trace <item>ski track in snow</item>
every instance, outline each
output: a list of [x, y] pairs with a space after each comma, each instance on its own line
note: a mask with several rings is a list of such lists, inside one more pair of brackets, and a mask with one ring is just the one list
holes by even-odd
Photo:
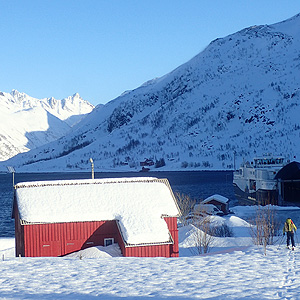
[[285, 297], [285, 299], [299, 299], [300, 295], [298, 295], [298, 298], [292, 298], [291, 294], [292, 296], [296, 291], [296, 294], [299, 294], [299, 282], [296, 281], [297, 277], [299, 277], [299, 262], [297, 261], [298, 255], [297, 256], [297, 251], [293, 251], [287, 250], [287, 253], [284, 259], [286, 272], [284, 272], [282, 282], [279, 286], [281, 290], [278, 293], [278, 297]]
[[87, 259], [55, 258], [8, 258], [0, 263], [1, 272], [0, 277], [0, 299], [117, 299], [121, 298], [134, 299], [148, 298], [163, 299], [169, 298], [178, 299], [300, 299], [299, 252], [293, 252], [286, 250], [283, 245], [278, 251], [276, 246], [269, 246], [266, 257], [260, 248], [252, 247], [245, 251], [236, 251], [231, 253], [203, 255], [196, 257], [166, 258], [109, 258]]

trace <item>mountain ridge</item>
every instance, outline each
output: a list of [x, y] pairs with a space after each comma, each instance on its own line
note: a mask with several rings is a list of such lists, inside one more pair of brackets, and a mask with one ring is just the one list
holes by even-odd
[[17, 154], [22, 153], [53, 141], [64, 135], [78, 122], [88, 113], [93, 109], [93, 106], [88, 102], [80, 97], [77, 93], [70, 97], [59, 100], [54, 99], [53, 97], [41, 99], [34, 98], [24, 93], [19, 92], [13, 89], [11, 93], [0, 92], [0, 151], [0, 160], [4, 161]]
[[299, 156], [300, 137], [300, 126], [298, 122], [300, 94], [300, 14], [289, 19], [272, 25], [252, 26], [211, 42], [205, 49], [190, 60], [164, 76], [149, 81], [134, 90], [125, 93], [101, 107], [96, 107], [91, 114], [72, 129], [69, 134], [55, 142], [15, 158], [10, 162], [22, 170], [84, 170], [90, 167], [89, 158], [93, 157], [96, 170], [139, 170], [141, 161], [147, 158], [157, 161], [165, 160], [165, 169], [175, 170], [198, 169], [233, 169], [235, 160], [240, 163], [243, 159], [250, 160], [254, 156], [269, 152], [290, 157]]

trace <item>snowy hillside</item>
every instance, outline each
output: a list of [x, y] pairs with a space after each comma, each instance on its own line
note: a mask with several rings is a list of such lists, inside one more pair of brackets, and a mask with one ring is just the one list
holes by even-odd
[[265, 153], [282, 154], [297, 159], [300, 155], [300, 126], [299, 122], [300, 106], [300, 14], [283, 22], [272, 25], [253, 26], [226, 37], [215, 40], [203, 51], [188, 62], [161, 78], [151, 80], [135, 90], [126, 92], [103, 107], [98, 107], [66, 136], [56, 142], [14, 158], [9, 163], [16, 166], [20, 171], [43, 170], [74, 170], [90, 168], [89, 158], [93, 157], [96, 170], [140, 170], [140, 162], [148, 158], [166, 165], [165, 169], [172, 170], [195, 169], [233, 169], [235, 156], [237, 165], [244, 159]]
[[82, 119], [86, 114], [92, 111], [93, 107], [91, 104], [84, 100], [77, 94], [62, 100], [57, 100], [53, 98], [47, 99], [36, 99], [18, 91], [14, 90], [10, 93], [0, 92], [0, 160], [5, 160], [19, 153], [25, 152], [29, 150], [45, 144], [57, 139], [66, 134], [72, 126]]

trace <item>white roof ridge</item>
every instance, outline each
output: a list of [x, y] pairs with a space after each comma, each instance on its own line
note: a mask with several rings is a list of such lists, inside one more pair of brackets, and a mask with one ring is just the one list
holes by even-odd
[[226, 197], [219, 194], [216, 194], [212, 195], [203, 200], [201, 203], [205, 204], [207, 202], [213, 199], [217, 200], [223, 203], [227, 203], [229, 200], [230, 199]]
[[14, 187], [16, 188], [14, 189], [23, 188], [37, 187], [50, 186], [79, 185], [98, 184], [102, 184], [125, 183], [148, 182], [163, 182], [167, 180], [166, 178], [146, 177], [135, 177], [125, 178], [121, 177], [123, 178], [114, 178], [92, 179], [86, 179], [64, 180], [42, 181], [24, 182], [17, 183]]

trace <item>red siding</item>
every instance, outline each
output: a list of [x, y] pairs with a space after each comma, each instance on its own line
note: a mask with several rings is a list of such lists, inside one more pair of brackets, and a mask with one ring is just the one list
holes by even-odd
[[[104, 238], [114, 238], [116, 242], [119, 242], [118, 229], [115, 221], [96, 221], [92, 222], [81, 222], [63, 223], [41, 224], [22, 225], [21, 227], [24, 233], [17, 239], [17, 255], [20, 254], [23, 256], [31, 257], [40, 256], [61, 256], [66, 254], [93, 246], [100, 245], [104, 246]], [[24, 249], [21, 248], [22, 240], [24, 241]]]
[[170, 245], [170, 256], [173, 257], [179, 257], [179, 247], [178, 243], [179, 243], [178, 237], [177, 218], [175, 217], [166, 217], [165, 220], [168, 226], [170, 232], [172, 236], [174, 243], [173, 245]]
[[15, 216], [16, 224], [16, 255], [20, 255], [28, 257], [51, 256], [62, 256], [75, 251], [98, 245], [104, 245], [104, 238], [114, 238], [115, 242], [119, 244], [123, 256], [146, 257], [179, 257], [178, 240], [177, 217], [169, 217], [165, 219], [175, 244], [166, 244], [126, 247], [123, 242], [122, 238], [117, 226], [116, 221], [104, 221], [82, 222], [61, 223], [41, 224], [20, 225], [18, 215]]
[[175, 217], [166, 217], [165, 220], [168, 226], [170, 232], [172, 236], [174, 243], [175, 244], [166, 244], [150, 245], [131, 247], [124, 247], [122, 251], [122, 255], [129, 257], [179, 257], [178, 237], [177, 222], [177, 218]]

